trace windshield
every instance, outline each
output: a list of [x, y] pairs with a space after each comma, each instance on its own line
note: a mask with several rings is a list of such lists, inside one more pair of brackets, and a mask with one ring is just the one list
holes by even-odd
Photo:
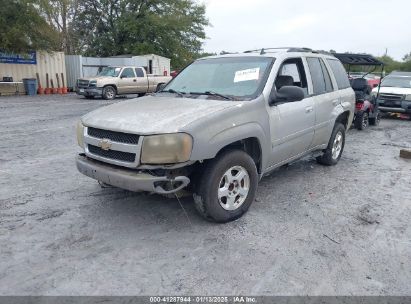
[[387, 76], [387, 77], [383, 79], [381, 86], [382, 87], [396, 87], [407, 88], [411, 88], [411, 77], [399, 77]]
[[121, 69], [120, 67], [105, 67], [96, 75], [99, 76], [105, 76], [114, 77], [118, 77], [119, 73], [120, 73]]
[[164, 88], [163, 91], [177, 92], [189, 94], [210, 93], [207, 98], [218, 98], [224, 96], [229, 96], [238, 99], [247, 99], [254, 98], [259, 95], [262, 91], [269, 74], [269, 68], [274, 58], [262, 57], [224, 57], [222, 58], [213, 58], [200, 60], [196, 61], [183, 70], [177, 77]]

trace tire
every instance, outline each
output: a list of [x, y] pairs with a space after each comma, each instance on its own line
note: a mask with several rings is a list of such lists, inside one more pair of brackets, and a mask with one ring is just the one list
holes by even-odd
[[[246, 153], [240, 150], [229, 150], [216, 157], [207, 164], [195, 187], [193, 195], [196, 209], [206, 220], [223, 223], [235, 220], [240, 217], [248, 210], [254, 199], [258, 183], [258, 175], [256, 166], [252, 158]], [[242, 174], [242, 177], [237, 177]]]
[[138, 92], [137, 97], [142, 97], [146, 95], [146, 93], [139, 93]]
[[364, 112], [366, 111], [357, 113], [356, 118], [354, 123], [356, 128], [359, 130], [365, 130], [369, 125], [369, 119], [368, 112]]
[[374, 126], [378, 126], [380, 122], [381, 118], [381, 113], [379, 112], [375, 115], [377, 116], [373, 118], [369, 118], [369, 124]]
[[331, 166], [337, 164], [341, 157], [344, 148], [345, 142], [345, 129], [344, 125], [340, 123], [336, 123], [335, 125], [327, 147], [324, 151], [323, 155], [316, 158], [317, 162], [323, 165]]
[[103, 90], [102, 95], [103, 99], [108, 100], [113, 100], [116, 96], [117, 93], [115, 87], [111, 86], [107, 86], [103, 88]]

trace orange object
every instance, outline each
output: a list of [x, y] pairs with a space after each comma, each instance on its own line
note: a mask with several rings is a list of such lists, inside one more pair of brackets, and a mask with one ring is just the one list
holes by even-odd
[[63, 87], [62, 90], [62, 94], [67, 94], [68, 90], [68, 88], [67, 87]]
[[62, 94], [62, 88], [58, 87], [57, 89], [57, 93], [60, 94]]
[[44, 94], [49, 95], [47, 94], [51, 94], [51, 89], [49, 88], [45, 88], [44, 90]]
[[40, 95], [44, 94], [44, 89], [42, 87], [38, 87], [37, 93]]
[[58, 93], [58, 89], [56, 88], [52, 88], [52, 94], [57, 94]]

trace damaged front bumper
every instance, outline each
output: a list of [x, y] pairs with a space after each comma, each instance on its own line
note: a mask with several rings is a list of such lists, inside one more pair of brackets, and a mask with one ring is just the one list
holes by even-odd
[[135, 192], [142, 191], [152, 192], [162, 194], [168, 194], [177, 192], [189, 185], [190, 179], [185, 176], [170, 177], [164, 176], [156, 176], [143, 172], [111, 165], [98, 161], [89, 158], [83, 154], [79, 154], [76, 159], [76, 164], [79, 171], [83, 174], [97, 180], [113, 186]]

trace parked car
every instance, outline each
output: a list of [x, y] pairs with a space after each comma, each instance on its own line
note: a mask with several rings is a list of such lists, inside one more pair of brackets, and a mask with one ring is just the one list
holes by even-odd
[[102, 97], [108, 100], [114, 99], [116, 95], [135, 94], [142, 96], [148, 93], [154, 92], [160, 85], [165, 84], [171, 80], [172, 76], [160, 76], [147, 74], [145, 69], [142, 67], [136, 67], [126, 66], [124, 67], [104, 67], [98, 75], [94, 77], [82, 78], [77, 80], [76, 89], [76, 93], [84, 96], [87, 98]]
[[76, 159], [77, 169], [85, 175], [104, 183], [132, 191], [147, 191], [162, 194], [172, 194], [186, 188], [192, 191], [196, 208], [205, 219], [220, 222], [231, 221], [243, 215], [249, 208], [255, 197], [259, 180], [274, 169], [313, 152], [320, 164], [329, 165], [337, 164], [343, 152], [346, 132], [353, 120], [355, 97], [342, 63], [333, 56], [314, 52], [308, 49], [266, 49], [199, 59], [187, 67], [160, 91], [153, 95], [140, 98], [139, 102], [128, 100], [100, 108], [83, 116], [77, 126], [78, 142], [83, 151]]
[[[386, 76], [381, 82], [379, 94], [377, 102], [378, 102], [380, 110], [383, 112], [404, 113], [411, 114], [411, 72], [393, 72]], [[374, 88], [372, 92], [373, 95], [376, 96], [379, 88]]]

